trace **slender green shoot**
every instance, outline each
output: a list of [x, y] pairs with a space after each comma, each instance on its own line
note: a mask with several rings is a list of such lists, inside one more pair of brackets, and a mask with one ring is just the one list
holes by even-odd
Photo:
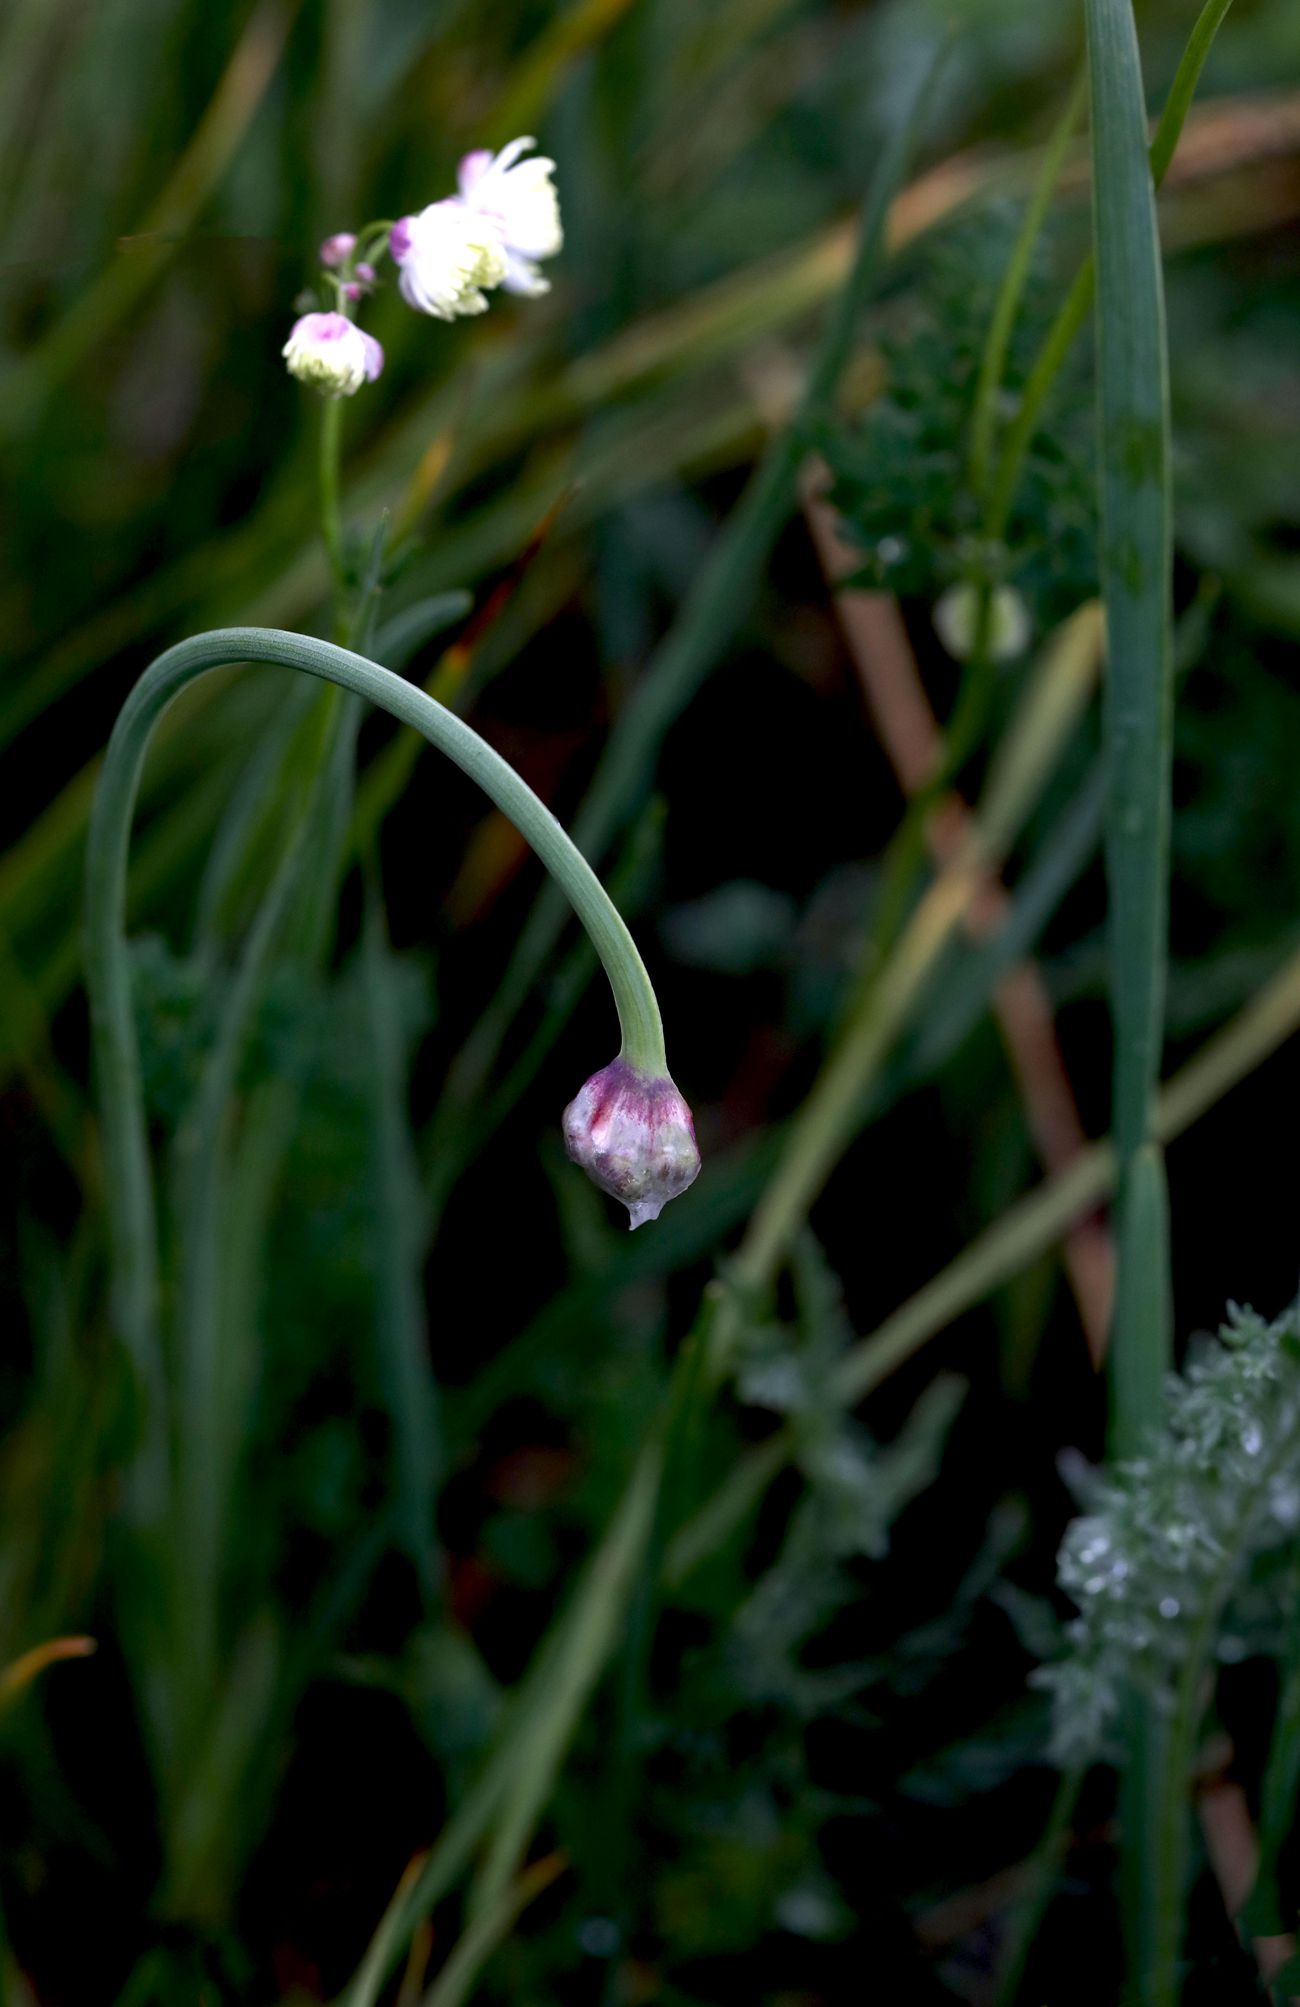
[[858, 1125], [864, 1100], [892, 1043], [989, 870], [997, 866], [1035, 802], [1096, 682], [1102, 631], [1097, 607], [1088, 605], [1062, 629], [1022, 703], [996, 759], [972, 835], [958, 857], [939, 876], [909, 922], [894, 951], [860, 999], [852, 1017], [789, 1131], [779, 1161], [732, 1267], [742, 1288], [766, 1289], [837, 1158]]
[[1068, 1769], [1060, 1775], [1047, 1822], [1027, 1870], [1026, 1885], [1014, 1912], [994, 2007], [1014, 2007], [1019, 1994], [1028, 1957], [1056, 1883], [1083, 1780], [1081, 1769]]
[[1162, 274], [1138, 45], [1131, 0], [1086, 0], [1092, 120], [1101, 483], [1101, 545], [1109, 656], [1105, 711], [1108, 804], [1105, 845], [1110, 902], [1110, 980], [1115, 1049], [1113, 1133], [1121, 1167], [1116, 1321], [1109, 1355], [1115, 1392], [1111, 1435], [1118, 1455], [1132, 1456], [1159, 1415], [1159, 1389], [1171, 1361], [1167, 1237], [1162, 1166], [1151, 1142], [1162, 1042], [1167, 950], [1172, 751], [1172, 498], [1168, 373]]
[[510, 1933], [521, 1914], [563, 1873], [566, 1865], [563, 1855], [551, 1854], [527, 1867], [496, 1901], [470, 1924], [453, 1948], [439, 1974], [423, 1996], [422, 2007], [461, 2007], [470, 1997], [485, 1962]]
[[[1004, 536], [1026, 454], [1038, 430], [1046, 400], [1074, 343], [1086, 324], [1094, 293], [1096, 272], [1094, 258], [1090, 253], [1079, 269], [1034, 362], [1003, 444], [991, 492], [985, 533], [996, 540]], [[1207, 0], [1189, 38], [1164, 107], [1150, 150], [1151, 169], [1156, 188], [1161, 184], [1171, 164], [1211, 46], [1233, 0]]]
[[322, 536], [330, 566], [336, 605], [336, 623], [342, 619], [341, 602], [344, 585], [344, 559], [340, 491], [341, 436], [343, 400], [339, 395], [326, 395], [321, 401], [319, 444], [319, 496]]
[[429, 1366], [424, 1296], [418, 1172], [408, 1126], [405, 1058], [377, 870], [373, 862], [367, 873], [367, 899], [361, 947], [361, 976], [372, 1062], [368, 1069], [374, 1165], [374, 1225], [379, 1254], [376, 1270], [376, 1342], [393, 1434], [391, 1458], [398, 1532], [413, 1566], [427, 1608], [436, 1606], [438, 1571], [434, 1512], [442, 1461], [437, 1388]]
[[988, 486], [996, 427], [998, 395], [1004, 381], [1008, 353], [1032, 258], [1086, 99], [1087, 73], [1081, 71], [1053, 130], [1000, 287], [983, 348], [973, 402], [967, 467], [973, 494], [983, 496]]
[[396, 1891], [341, 2002], [341, 2007], [373, 2007], [422, 1917], [454, 1884], [496, 1823], [492, 1847], [479, 1885], [479, 1919], [490, 1915], [505, 1891], [595, 1683], [608, 1661], [640, 1558], [651, 1530], [662, 1465], [662, 1432], [656, 1424], [639, 1457], [621, 1501], [565, 1612], [546, 1636], [512, 1702], [504, 1728], [475, 1785], [441, 1833], [436, 1846]]

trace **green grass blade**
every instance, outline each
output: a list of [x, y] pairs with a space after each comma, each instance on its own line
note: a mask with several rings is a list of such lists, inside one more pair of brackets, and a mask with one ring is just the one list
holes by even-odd
[[[1092, 123], [1101, 485], [1101, 547], [1109, 655], [1104, 716], [1109, 789], [1105, 846], [1110, 903], [1110, 978], [1115, 1047], [1112, 1127], [1121, 1170], [1118, 1307], [1149, 1305], [1155, 1281], [1137, 1282], [1133, 1264], [1166, 1265], [1167, 1255], [1135, 1234], [1137, 1220], [1153, 1208], [1124, 1198], [1129, 1166], [1150, 1137], [1161, 1051], [1166, 978], [1172, 745], [1172, 518], [1169, 397], [1163, 285], [1136, 29], [1130, 0], [1087, 0]], [[1169, 1362], [1167, 1323], [1136, 1316], [1116, 1325], [1111, 1354], [1117, 1394], [1114, 1428], [1127, 1453], [1153, 1411], [1126, 1409], [1117, 1397], [1156, 1389]], [[1143, 1174], [1144, 1187], [1161, 1173], [1153, 1163]], [[1146, 1348], [1152, 1355], [1146, 1363], [1129, 1355]]]
[[291, 740], [303, 728], [316, 696], [310, 688], [296, 688], [287, 695], [281, 710], [258, 740], [233, 787], [204, 864], [196, 903], [193, 937], [195, 953], [216, 954], [223, 925], [230, 925], [237, 891], [246, 891], [255, 871], [257, 883], [263, 881], [268, 847], [274, 843], [284, 800], [285, 767]]
[[1070, 1771], [1060, 1777], [1047, 1823], [1028, 1866], [1026, 1882], [1013, 1913], [994, 2007], [1015, 2007], [1027, 1958], [1054, 1889], [1083, 1780], [1079, 1771]]
[[1232, 4], [1232, 0], [1206, 0], [1189, 38], [1169, 92], [1150, 150], [1151, 169], [1157, 188], [1163, 180], [1171, 164], [1203, 70], [1216, 35]]
[[991, 940], [967, 947], [952, 984], [945, 981], [900, 1057], [903, 1084], [918, 1084], [933, 1077], [983, 1017], [999, 981], [1014, 963], [1033, 953], [1044, 928], [1091, 861], [1100, 844], [1104, 812], [1105, 776], [1099, 760], [1043, 839], [1036, 854], [1017, 882], [1014, 903], [1006, 922]]
[[473, 607], [472, 595], [460, 588], [430, 595], [397, 612], [379, 628], [373, 651], [375, 658], [396, 671], [402, 671], [422, 646], [433, 637], [467, 618]]
[[1049, 140], [1037, 180], [999, 290], [981, 358], [972, 411], [969, 450], [969, 477], [974, 494], [982, 496], [988, 484], [996, 423], [998, 394], [1004, 379], [1008, 353], [1032, 258], [1086, 97], [1086, 73], [1080, 73]]
[[783, 1143], [780, 1160], [733, 1263], [733, 1273], [744, 1288], [766, 1289], [835, 1162], [861, 1120], [864, 1100], [989, 869], [997, 868], [1049, 776], [1094, 687], [1101, 646], [1099, 610], [1091, 604], [1080, 610], [1056, 637], [996, 753], [970, 839], [920, 902], [891, 955], [862, 995], [837, 1046], [829, 1056]]
[[[1033, 364], [1003, 448], [991, 494], [986, 533], [997, 539], [1004, 535], [1024, 459], [1038, 428], [1046, 401], [1073, 343], [1086, 323], [1095, 288], [1095, 262], [1091, 253], [1081, 266]], [[1172, 161], [1211, 46], [1233, 0], [1206, 0], [1184, 51], [1150, 149], [1151, 171], [1158, 188]]]
[[1127, 1160], [1121, 1157], [1116, 1286], [1112, 1340], [1112, 1439], [1116, 1456], [1127, 1459], [1140, 1453], [1150, 1419], [1158, 1413], [1165, 1376], [1173, 1357], [1168, 1195], [1162, 1155], [1157, 1145], [1147, 1142]]
[[470, 1996], [484, 1964], [509, 1933], [519, 1916], [564, 1871], [564, 1857], [552, 1854], [531, 1865], [501, 1896], [495, 1904], [472, 1922], [454, 1946], [436, 1980], [424, 1995], [422, 2007], [460, 2007]]
[[1239, 1920], [1243, 1934], [1252, 1937], [1280, 1935], [1288, 1926], [1287, 1910], [1278, 1883], [1279, 1862], [1293, 1830], [1297, 1800], [1300, 1795], [1300, 1561], [1293, 1568], [1286, 1600], [1290, 1613], [1281, 1659], [1281, 1684], [1261, 1789], [1259, 1823], [1260, 1850], [1254, 1885]]
[[660, 1488], [664, 1451], [661, 1426], [656, 1422], [651, 1441], [641, 1455], [614, 1521], [591, 1561], [569, 1629], [565, 1650], [556, 1660], [518, 1746], [490, 1847], [470, 1896], [471, 1916], [480, 1917], [502, 1900], [550, 1796], [587, 1699], [612, 1656], [622, 1632], [633, 1587], [651, 1535]]
[[495, 1863], [516, 1859], [547, 1794], [592, 1687], [607, 1663], [645, 1541], [649, 1539], [663, 1451], [657, 1425], [639, 1458], [622, 1499], [565, 1612], [548, 1634], [514, 1697], [505, 1727], [478, 1781], [445, 1828], [432, 1852], [395, 1894], [345, 1995], [342, 2007], [372, 2007], [421, 1918], [453, 1885], [497, 1820], [492, 1857]]
[[400, 1538], [415, 1568], [422, 1593], [431, 1608], [437, 1596], [437, 1560], [434, 1515], [442, 1458], [435, 1383], [429, 1362], [424, 1308], [418, 1174], [406, 1119], [406, 1068], [390, 958], [378, 892], [370, 887], [361, 947], [361, 969], [369, 1035], [371, 1108], [374, 1161], [374, 1211], [378, 1249], [376, 1261], [376, 1335], [393, 1436], [395, 1511]]
[[[306, 785], [291, 832], [251, 926], [191, 1110], [178, 1129], [174, 1153], [181, 1248], [177, 1314], [175, 1433], [176, 1439], [176, 1509], [171, 1525], [179, 1644], [192, 1677], [191, 1701], [197, 1715], [209, 1704], [218, 1647], [220, 1580], [234, 1470], [248, 1423], [241, 1406], [248, 1393], [229, 1347], [222, 1343], [223, 1257], [231, 1146], [231, 1116], [237, 1078], [279, 943], [314, 862], [312, 841], [318, 822], [318, 800], [326, 779], [323, 763]], [[337, 704], [334, 691], [313, 713], [317, 759], [324, 761]]]
[[[1115, 1191], [1116, 1157], [1109, 1138], [1089, 1146], [1070, 1166], [1018, 1200], [867, 1337], [859, 1340], [843, 1358], [835, 1378], [836, 1397], [847, 1407], [855, 1407], [933, 1337], [1051, 1250], [1075, 1224]], [[1154, 1126], [1164, 1145], [1179, 1137], [1300, 1029], [1300, 953], [1298, 949], [1253, 1000], [1162, 1088]], [[795, 1453], [794, 1434], [783, 1429], [736, 1466], [714, 1495], [673, 1542], [668, 1557], [668, 1578], [680, 1581], [727, 1537]]]

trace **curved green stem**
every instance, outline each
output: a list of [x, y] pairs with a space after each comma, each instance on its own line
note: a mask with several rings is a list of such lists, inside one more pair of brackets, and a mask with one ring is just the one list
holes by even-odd
[[[114, 1316], [145, 1398], [162, 1400], [164, 1383], [159, 1322], [156, 1225], [125, 929], [127, 866], [132, 814], [149, 738], [158, 720], [181, 690], [208, 670], [247, 661], [271, 662], [315, 677], [367, 699], [414, 729], [477, 782], [526, 839], [567, 895], [603, 963], [619, 1013], [624, 1059], [655, 1076], [667, 1073], [660, 1014], [647, 972], [625, 924], [597, 877], [565, 831], [522, 779], [473, 730], [419, 689], [360, 655], [319, 639], [273, 629], [218, 630], [180, 643], [156, 659], [130, 694], [110, 739], [91, 824], [86, 885], [87, 977], [102, 1109], [114, 1266]], [[136, 1499], [143, 1510], [156, 1514], [164, 1499], [165, 1469], [157, 1451], [152, 1464], [133, 1473]]]

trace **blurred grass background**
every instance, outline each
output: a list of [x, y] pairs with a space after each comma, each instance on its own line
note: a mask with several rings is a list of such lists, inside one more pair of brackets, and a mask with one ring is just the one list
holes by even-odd
[[[136, 2002], [335, 1997], [412, 1858], [463, 1801], [480, 1757], [573, 1571], [606, 1524], [692, 1306], [758, 1196], [775, 1138], [851, 1004], [862, 937], [899, 894], [888, 856], [907, 788], [879, 663], [908, 659], [941, 720], [954, 700], [956, 669], [934, 634], [933, 610], [967, 569], [973, 522], [961, 463], [977, 358], [1010, 242], [1042, 148], [1079, 61], [1082, 23], [1029, 0], [582, 0], [486, 9], [413, 0], [13, 0], [0, 19], [0, 1025], [6, 1234], [0, 1660], [56, 1637], [94, 1635], [94, 1658], [53, 1665], [9, 1694], [3, 1719], [5, 1985], [14, 1999]], [[707, 1173], [658, 1227], [630, 1240], [559, 1158], [557, 1111], [587, 1073], [611, 1056], [612, 1020], [583, 960], [551, 958], [484, 1078], [482, 1030], [539, 888], [515, 836], [448, 770], [365, 723], [354, 817], [356, 852], [375, 837], [385, 917], [346, 878], [337, 935], [319, 967], [287, 960], [259, 1013], [241, 1094], [283, 1127], [277, 1171], [241, 1159], [227, 1250], [238, 1475], [224, 1567], [229, 1632], [205, 1762], [170, 1783], [149, 1740], [162, 1670], [155, 1611], [121, 1558], [122, 1393], [105, 1317], [102, 1175], [89, 1111], [79, 881], [96, 759], [132, 680], [161, 645], [207, 626], [263, 622], [324, 631], [324, 560], [316, 549], [313, 404], [286, 379], [278, 351], [324, 233], [423, 204], [447, 186], [466, 148], [532, 130], [557, 161], [568, 237], [547, 300], [446, 329], [415, 319], [388, 292], [368, 315], [389, 367], [344, 414], [350, 516], [413, 540], [385, 618], [455, 589], [408, 667], [472, 719], [566, 820], [797, 388], [822, 310], [844, 278], [852, 221], [906, 87], [954, 17], [957, 29], [907, 195], [894, 208], [895, 253], [837, 407], [821, 417], [845, 563], [866, 566], [866, 644], [832, 589], [818, 505], [796, 510], [732, 642], [682, 714], [643, 746], [651, 785], [628, 788], [607, 867], [653, 964], [672, 1058], [700, 1120]], [[615, 1692], [600, 1692], [547, 1818], [562, 1869], [488, 1968], [483, 1998], [839, 2001], [875, 1979], [897, 1998], [991, 2000], [1012, 1882], [1046, 1818], [1052, 1785], [1026, 1668], [1048, 1649], [1052, 1557], [1070, 1502], [1056, 1470], [1063, 1449], [1097, 1455], [1103, 1407], [1085, 1337], [1088, 1292], [1042, 1253], [878, 1393], [846, 1428], [832, 1377], [852, 1332], [873, 1330], [1035, 1178], [1034, 1128], [985, 1004], [996, 971], [978, 945], [953, 946], [814, 1215], [779, 1302], [780, 1327], [759, 1321], [735, 1384], [706, 1424], [701, 1464], [715, 1482], [793, 1413], [801, 1454], [672, 1600], [621, 1743]], [[1180, 620], [1170, 1061], [1245, 1010], [1300, 946], [1300, 23], [1289, 0], [1236, 0], [1162, 204], [1173, 359]], [[150, 1106], [162, 1147], [181, 1119], [228, 992], [229, 964], [276, 850], [281, 806], [267, 791], [300, 714], [286, 680], [248, 670], [210, 679], [168, 720], [147, 773], [131, 879]], [[1170, 1159], [1180, 1329], [1215, 1323], [1230, 1296], [1269, 1308], [1296, 1285], [1288, 1124], [1295, 1049], [1286, 1048], [1179, 1142]], [[1083, 795], [1096, 741], [1091, 719], [1069, 746], [1011, 859], [1021, 949], [1033, 948], [1083, 1131], [1108, 1123], [1102, 885]], [[1090, 363], [1085, 344], [1036, 443], [1009, 532], [1013, 574], [1041, 638], [1095, 590]], [[1039, 1951], [1053, 1999], [1107, 1998], [1114, 1944], [1103, 1930], [1076, 1957], [1080, 1912], [1106, 1880], [1103, 1806]], [[1072, 155], [1011, 357], [1020, 378], [1086, 239], [1084, 154]], [[1209, 2001], [1258, 1998], [1252, 1969], [1210, 1902], [1198, 1927]], [[1139, 9], [1148, 91], [1158, 104], [1192, 24], [1181, 0]], [[260, 842], [236, 869], [220, 858], [228, 808], [268, 801]], [[416, 1938], [401, 1998], [421, 1999], [457, 1929]], [[997, 682], [999, 728], [1021, 693], [1014, 667]]]

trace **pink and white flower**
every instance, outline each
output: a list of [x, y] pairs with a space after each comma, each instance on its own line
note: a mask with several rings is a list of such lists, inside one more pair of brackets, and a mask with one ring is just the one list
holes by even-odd
[[557, 194], [551, 178], [556, 164], [547, 157], [520, 158], [535, 142], [531, 136], [516, 138], [495, 155], [489, 150], [476, 150], [461, 158], [458, 177], [460, 198], [466, 208], [497, 225], [505, 256], [505, 274], [501, 283], [508, 292], [534, 297], [549, 290], [549, 281], [539, 272], [536, 261], [554, 256], [562, 248], [563, 236]]
[[365, 382], [377, 379], [385, 363], [380, 343], [344, 315], [336, 312], [312, 312], [301, 317], [294, 325], [282, 352], [291, 375], [332, 395], [352, 395]]
[[452, 196], [397, 221], [390, 234], [389, 247], [399, 270], [399, 286], [404, 299], [415, 310], [449, 321], [459, 316], [482, 313], [487, 307], [486, 289], [496, 288], [507, 275], [506, 253], [497, 223]]
[[700, 1172], [700, 1158], [690, 1111], [670, 1077], [649, 1075], [620, 1057], [591, 1077], [563, 1113], [563, 1128], [567, 1152], [599, 1187], [628, 1207], [631, 1229], [658, 1217], [664, 1205], [687, 1189]]

